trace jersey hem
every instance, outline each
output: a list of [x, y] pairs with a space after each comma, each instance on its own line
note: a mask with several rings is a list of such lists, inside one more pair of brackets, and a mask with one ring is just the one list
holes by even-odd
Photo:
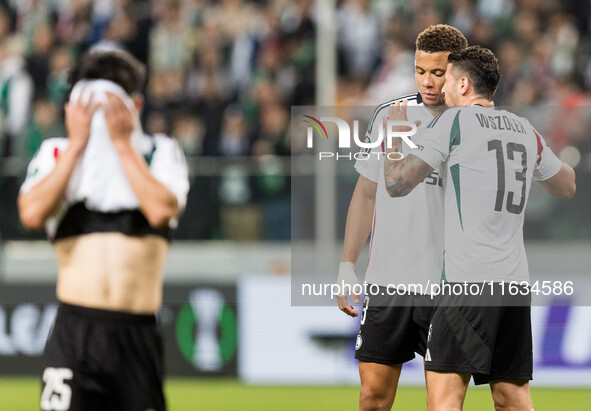
[[560, 163], [559, 166], [555, 172], [554, 173], [550, 173], [550, 176], [542, 179], [543, 178], [536, 178], [534, 175], [533, 180], [534, 181], [539, 182], [543, 182], [548, 180], [552, 178], [558, 174], [562, 168], [562, 163]]

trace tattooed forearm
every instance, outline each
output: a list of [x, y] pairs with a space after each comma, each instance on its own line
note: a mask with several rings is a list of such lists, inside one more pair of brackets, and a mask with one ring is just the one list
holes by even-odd
[[417, 185], [433, 172], [433, 168], [421, 159], [411, 154], [406, 156], [402, 159], [398, 160], [399, 156], [393, 153], [388, 159], [388, 154], [397, 151], [393, 143], [392, 149], [387, 151], [387, 155], [384, 161], [385, 186], [388, 193], [391, 197], [397, 197], [404, 196], [411, 192]]

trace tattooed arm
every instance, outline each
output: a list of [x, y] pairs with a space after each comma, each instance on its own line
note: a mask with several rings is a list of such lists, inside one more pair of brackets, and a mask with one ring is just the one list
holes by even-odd
[[411, 154], [400, 159], [402, 148], [402, 141], [399, 137], [392, 140], [392, 148], [386, 151], [386, 156], [384, 160], [384, 166], [385, 186], [388, 193], [391, 197], [398, 197], [405, 196], [411, 192], [414, 188], [435, 170], [421, 159]]

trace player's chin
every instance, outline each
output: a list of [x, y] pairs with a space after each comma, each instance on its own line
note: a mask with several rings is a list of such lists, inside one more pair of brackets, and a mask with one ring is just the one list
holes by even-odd
[[441, 95], [422, 95], [423, 103], [427, 105], [430, 105], [435, 106], [444, 105], [444, 101]]

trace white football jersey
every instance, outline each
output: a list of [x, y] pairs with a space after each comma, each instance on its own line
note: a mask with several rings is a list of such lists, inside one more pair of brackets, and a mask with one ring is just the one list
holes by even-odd
[[[428, 283], [438, 283], [441, 275], [443, 255], [443, 193], [442, 180], [437, 169], [407, 196], [399, 198], [391, 198], [385, 189], [384, 170], [384, 145], [373, 148], [366, 160], [358, 159], [354, 167], [361, 175], [377, 184], [376, 198], [373, 219], [369, 259], [365, 279], [368, 283], [382, 286], [420, 284], [425, 294]], [[383, 128], [383, 118], [387, 116], [389, 106], [397, 101], [408, 100], [407, 116], [409, 121], [421, 121], [416, 134], [411, 138], [416, 144], [420, 144], [422, 132], [434, 116], [423, 104], [419, 92], [390, 101], [379, 106], [374, 113], [365, 138], [366, 142], [376, 141], [380, 128]], [[408, 148], [403, 142], [403, 152]]]
[[[177, 141], [165, 135], [159, 134], [149, 136], [142, 134], [140, 154], [145, 158], [149, 166], [150, 173], [176, 196], [180, 210], [184, 209], [189, 189], [188, 168], [184, 154]], [[46, 178], [53, 170], [60, 156], [66, 151], [71, 141], [67, 138], [49, 138], [44, 141], [27, 168], [27, 176], [20, 189], [20, 193], [25, 193]], [[120, 204], [114, 203], [97, 203], [90, 206], [86, 198], [80, 198], [78, 192], [71, 190], [77, 176], [80, 172], [80, 160], [72, 174], [59, 210], [47, 220], [45, 227], [48, 237], [52, 240], [64, 215], [69, 207], [77, 203], [84, 203], [90, 210], [98, 212], [117, 212], [130, 209], [124, 202], [122, 197]], [[113, 184], [107, 188], [116, 200], [119, 187]], [[102, 185], [96, 184], [87, 189], [97, 191], [99, 195], [106, 189]], [[119, 171], [120, 175], [115, 177], [128, 180], [123, 171]], [[177, 222], [175, 218], [170, 222], [171, 228], [175, 228]]]
[[445, 194], [445, 243], [444, 278], [451, 282], [514, 281], [529, 281], [528, 265], [523, 240], [524, 213], [532, 180], [546, 180], [552, 177], [560, 170], [562, 163], [547, 146], [544, 140], [527, 120], [507, 111], [475, 105], [449, 109], [432, 121], [422, 135], [421, 146], [412, 153], [436, 169], [442, 165], [446, 171]]

